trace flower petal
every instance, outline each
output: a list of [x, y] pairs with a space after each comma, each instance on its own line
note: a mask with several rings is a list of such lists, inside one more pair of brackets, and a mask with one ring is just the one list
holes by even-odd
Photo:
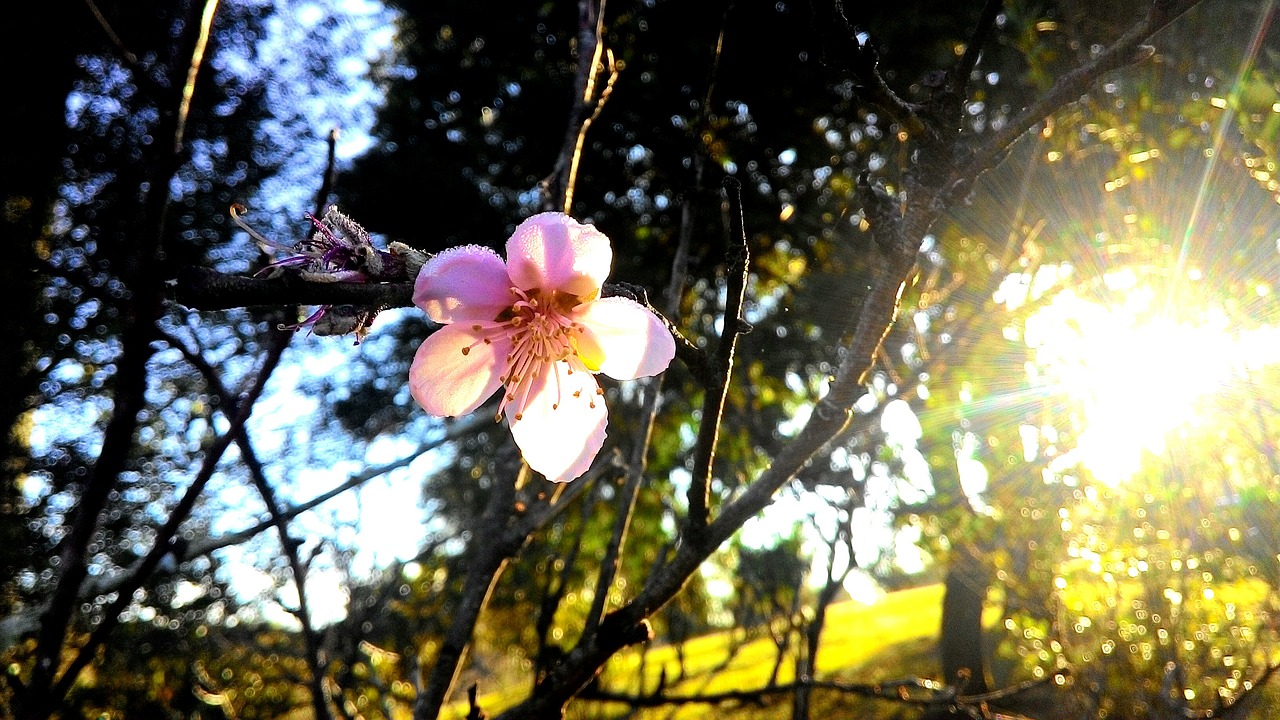
[[523, 290], [539, 289], [562, 292], [585, 298], [595, 298], [608, 275], [612, 261], [612, 250], [608, 238], [592, 226], [582, 224], [561, 213], [550, 212], [533, 215], [519, 225], [507, 243], [508, 272], [513, 283]]
[[426, 339], [419, 348], [411, 365], [409, 376], [411, 394], [428, 413], [439, 416], [457, 416], [472, 412], [493, 394], [501, 384], [500, 376], [506, 372], [511, 345], [510, 339], [502, 335], [485, 343], [483, 333], [466, 324], [453, 324], [442, 327]]
[[675, 346], [672, 336], [660, 319], [645, 307], [627, 298], [609, 297], [581, 305], [572, 311], [573, 319], [585, 326], [603, 352], [604, 358], [599, 365], [599, 371], [616, 379], [625, 380], [654, 375], [665, 370], [674, 356]]
[[516, 415], [509, 407], [508, 414], [512, 434], [525, 460], [531, 468], [554, 482], [567, 482], [580, 476], [588, 470], [603, 444], [606, 435], [607, 408], [593, 375], [582, 370], [571, 371], [568, 363], [561, 361], [551, 366], [552, 371], [538, 377], [528, 400]]
[[502, 259], [490, 249], [475, 245], [447, 249], [429, 259], [422, 267], [415, 282], [413, 302], [425, 311], [434, 322], [441, 323], [491, 321], [512, 304], [513, 297], [510, 291], [512, 284]]

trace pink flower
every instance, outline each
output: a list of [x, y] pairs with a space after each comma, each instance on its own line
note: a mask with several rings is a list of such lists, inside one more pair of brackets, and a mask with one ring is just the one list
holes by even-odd
[[444, 417], [468, 414], [485, 402], [500, 386], [506, 386], [497, 417], [506, 416], [516, 442], [530, 467], [556, 482], [571, 481], [586, 471], [604, 443], [607, 415], [602, 391], [592, 373], [600, 372], [622, 381], [657, 374], [667, 367], [674, 354], [674, 341], [660, 319], [639, 303], [620, 297], [600, 298], [600, 290], [613, 262], [610, 242], [604, 234], [561, 213], [540, 213], [523, 222], [507, 242], [507, 262], [489, 249], [474, 245], [447, 249], [426, 262], [415, 281], [414, 302], [443, 327], [430, 336], [418, 350], [410, 370], [410, 392], [428, 413]]

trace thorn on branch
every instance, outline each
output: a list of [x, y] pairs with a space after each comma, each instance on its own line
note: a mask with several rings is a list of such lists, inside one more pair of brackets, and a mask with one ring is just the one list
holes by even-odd
[[870, 172], [865, 170], [857, 177], [857, 186], [858, 196], [864, 210], [864, 219], [872, 229], [873, 235], [879, 237], [889, 225], [899, 220], [901, 215], [900, 201], [892, 195], [878, 182], [872, 182]]
[[480, 707], [477, 701], [478, 687], [478, 683], [474, 683], [468, 688], [467, 695], [468, 695], [469, 709], [467, 716], [467, 720], [487, 720], [488, 716]]

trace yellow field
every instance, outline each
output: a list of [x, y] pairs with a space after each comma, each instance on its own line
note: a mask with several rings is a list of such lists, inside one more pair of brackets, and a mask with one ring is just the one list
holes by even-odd
[[[873, 606], [851, 600], [830, 606], [818, 661], [818, 676], [826, 677], [837, 675], [850, 681], [867, 682], [936, 672], [937, 662], [932, 652], [940, 621], [942, 585], [931, 585], [888, 594]], [[743, 644], [733, 653], [730, 633], [720, 632], [691, 639], [684, 644], [685, 679], [675, 683], [680, 667], [673, 646], [651, 646], [644, 657], [644, 688], [639, 687], [641, 652], [633, 649], [619, 654], [606, 667], [602, 675], [604, 685], [611, 690], [631, 693], [654, 690], [665, 667], [668, 693], [679, 695], [759, 688], [768, 682], [777, 647], [766, 637]], [[481, 684], [480, 706], [492, 716], [527, 696], [529, 685], [522, 682], [518, 688], [487, 693]], [[570, 718], [610, 717], [622, 714], [623, 706], [597, 702], [580, 701], [569, 705]], [[707, 705], [693, 705], [682, 708], [666, 708], [631, 716], [678, 719], [707, 717]], [[776, 681], [787, 682], [793, 678], [793, 667], [786, 661]], [[453, 705], [454, 718], [466, 717], [467, 708], [465, 702]]]

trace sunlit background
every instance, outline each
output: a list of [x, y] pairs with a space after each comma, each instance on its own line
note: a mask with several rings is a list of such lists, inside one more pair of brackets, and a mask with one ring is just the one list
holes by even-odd
[[[896, 325], [878, 356], [852, 423], [697, 579], [699, 630], [732, 632], [747, 557], [767, 565], [781, 547], [805, 566], [807, 603], [828, 578], [841, 578], [845, 598], [872, 605], [899, 589], [947, 582], [950, 570], [978, 557], [990, 566], [978, 588], [1000, 679], [1044, 676], [1059, 666], [1099, 662], [1127, 682], [1176, 657], [1190, 669], [1183, 699], [1232, 698], [1267, 664], [1280, 664], [1280, 446], [1280, 57], [1275, 50], [1275, 2], [1261, 2], [1249, 32], [1219, 51], [1230, 63], [1176, 55], [1121, 73], [1070, 110], [1035, 128], [925, 240]], [[398, 376], [378, 377], [401, 356], [417, 310], [384, 311], [363, 343], [299, 333], [249, 423], [259, 454], [279, 461], [272, 474], [284, 503], [299, 504], [368, 471], [374, 479], [297, 517], [290, 527], [310, 556], [308, 594], [314, 623], [338, 627], [353, 614], [353, 588], [385, 590], [407, 606], [442, 589], [467, 539], [425, 483], [448, 472], [488, 481], [481, 461], [456, 446], [433, 447], [448, 427], [413, 410], [352, 440], [337, 407], [372, 387], [375, 406], [412, 407]], [[825, 303], [832, 284], [859, 281], [864, 248], [853, 170], [868, 166], [891, 189], [897, 160], [884, 148], [892, 128], [874, 114], [807, 117], [793, 144], [770, 146], [763, 162], [735, 154], [732, 142], [777, 110], [731, 96], [718, 108], [719, 138], [705, 149], [715, 169], [749, 180], [754, 264], [748, 334], [731, 398], [740, 428], [729, 427], [714, 490], [729, 497], [768, 463], [767, 451], [797, 432], [827, 386], [848, 310]], [[216, 67], [232, 75], [270, 67], [269, 105], [298, 111], [262, 130], [263, 144], [288, 158], [255, 197], [252, 213], [274, 239], [294, 238], [326, 160], [322, 138], [340, 126], [337, 161], [344, 171], [393, 146], [372, 134], [396, 82], [415, 78], [396, 33], [397, 12], [364, 0], [323, 3], [279, 0], [262, 36], [226, 51]], [[199, 623], [296, 628], [297, 588], [281, 565], [277, 538], [265, 535], [216, 551], [216, 573], [236, 602], [212, 602]], [[586, 208], [634, 235], [616, 234], [619, 266], [639, 274], [650, 262], [644, 252], [677, 208], [677, 193], [655, 184], [647, 138], [626, 136], [625, 146], [593, 149], [624, 164], [630, 188], [585, 188]], [[1020, 5], [1000, 20], [1029, 28], [1006, 42], [1028, 58], [982, 74], [965, 122], [974, 134], [999, 130], [1017, 108], [999, 100], [1015, 81], [1041, 92], [1053, 79], [1041, 47], [1071, 47], [1059, 18], [1028, 22]], [[654, 534], [674, 532], [690, 474], [684, 461], [697, 429], [689, 398], [672, 395], [653, 464], [667, 471], [648, 488]], [[200, 510], [210, 537], [234, 533], [262, 521], [264, 506], [230, 451]], [[465, 116], [463, 101], [449, 94], [412, 126], [447, 132], [452, 151], [472, 140], [493, 157], [520, 144], [500, 135], [516, 111]], [[42, 457], [84, 437], [111, 409], [97, 396], [45, 404], [33, 412], [30, 446]], [[235, 378], [249, 377], [256, 362], [219, 322], [193, 312], [172, 322], [174, 335], [199, 341]], [[483, 670], [523, 687], [532, 661], [501, 617], [484, 632]], [[166, 405], [186, 412], [172, 436], [141, 438], [162, 447], [198, 448], [228, 423], [193, 396]], [[690, 335], [715, 330], [722, 291], [713, 260], [693, 278], [683, 320]], [[75, 498], [35, 472], [21, 486], [25, 500], [61, 522]], [[528, 210], [531, 187], [503, 187], [480, 174], [474, 189], [510, 215]], [[594, 589], [583, 579], [549, 628], [556, 640], [572, 637]], [[547, 540], [520, 569], [530, 587], [564, 569], [560, 547]], [[48, 368], [49, 382], [102, 387], [92, 363], [67, 360]], [[246, 236], [211, 260], [227, 272], [246, 273], [260, 258]], [[171, 615], [209, 597], [208, 581], [178, 580]], [[90, 122], [97, 98], [86, 90], [67, 99], [68, 122]], [[162, 603], [139, 599], [131, 617], [160, 627], [170, 620]], [[421, 217], [405, 210], [414, 236], [376, 238], [435, 242], [433, 217]], [[183, 354], [168, 346], [154, 357], [157, 369], [182, 365]], [[143, 498], [149, 523], [163, 517], [168, 497]], [[511, 81], [493, 93], [518, 108], [522, 85]], [[333, 71], [318, 79], [311, 71], [327, 42]], [[763, 430], [749, 425], [763, 410], [786, 417]], [[18, 580], [29, 591], [48, 578], [32, 570]], [[634, 402], [638, 387], [623, 384], [611, 399]], [[431, 31], [442, 48], [454, 39], [446, 25]], [[130, 535], [131, 551], [145, 553], [148, 535]], [[531, 603], [522, 586], [502, 598]], [[690, 119], [673, 115], [669, 125], [682, 132]], [[63, 527], [52, 522], [41, 531], [54, 540]], [[933, 625], [902, 631], [933, 636]]]

